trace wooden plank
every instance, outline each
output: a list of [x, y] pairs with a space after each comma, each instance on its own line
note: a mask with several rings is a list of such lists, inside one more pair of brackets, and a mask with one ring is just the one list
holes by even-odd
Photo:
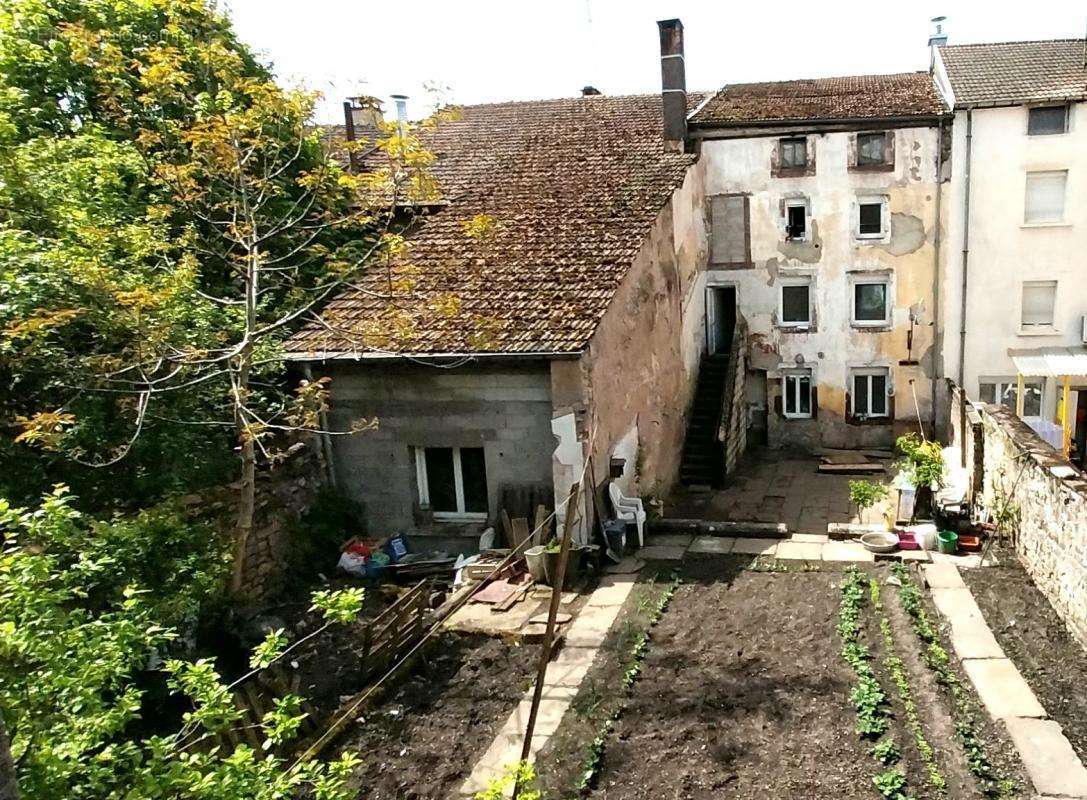
[[884, 472], [884, 466], [879, 463], [847, 464], [830, 464], [824, 463], [819, 465], [818, 470], [819, 473], [833, 474], [852, 474]]
[[258, 751], [261, 749], [261, 741], [255, 730], [250, 725], [250, 720], [251, 710], [239, 692], [233, 692], [233, 700], [236, 707], [243, 712], [243, 717], [242, 721], [243, 725], [242, 732], [252, 747]]

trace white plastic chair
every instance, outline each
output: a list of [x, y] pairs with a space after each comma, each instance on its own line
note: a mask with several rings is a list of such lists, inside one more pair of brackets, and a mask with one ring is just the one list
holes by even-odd
[[609, 486], [609, 496], [615, 512], [616, 518], [636, 525], [639, 547], [644, 546], [644, 527], [647, 517], [641, 498], [624, 496], [616, 483], [612, 482]]

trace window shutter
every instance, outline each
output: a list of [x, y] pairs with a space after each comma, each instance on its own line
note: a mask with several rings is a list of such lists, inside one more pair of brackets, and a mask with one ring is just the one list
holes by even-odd
[[1066, 171], [1051, 172], [1028, 173], [1026, 181], [1025, 222], [1032, 223], [1063, 221], [1067, 175]]
[[741, 195], [713, 196], [711, 206], [711, 254], [713, 263], [717, 264], [736, 265], [747, 264], [749, 260], [747, 238], [748, 233], [747, 218], [747, 198]]
[[1022, 326], [1047, 326], [1053, 324], [1056, 289], [1056, 282], [1024, 283], [1022, 299]]

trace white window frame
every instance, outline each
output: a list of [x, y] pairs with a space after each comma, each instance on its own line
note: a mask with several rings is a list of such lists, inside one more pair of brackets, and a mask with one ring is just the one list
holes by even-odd
[[[786, 241], [806, 242], [811, 239], [811, 216], [809, 199], [805, 197], [799, 198], [786, 198], [784, 201], [784, 211], [783, 228], [784, 236]], [[804, 236], [796, 238], [790, 238], [788, 229], [789, 225], [789, 210], [792, 208], [802, 208], [804, 213]]]
[[[1058, 280], [1027, 280], [1021, 282], [1019, 297], [1019, 331], [1021, 335], [1041, 334], [1046, 335], [1058, 332], [1057, 323], [1058, 296], [1060, 285]], [[1050, 323], [1027, 323], [1023, 320], [1025, 292], [1028, 286], [1051, 286], [1053, 290], [1053, 302]]]
[[[857, 328], [885, 328], [890, 326], [894, 306], [892, 281], [889, 276], [878, 274], [869, 275], [857, 274], [849, 282], [849, 298], [851, 325]], [[882, 284], [885, 288], [885, 313], [882, 320], [858, 320], [856, 310], [856, 286], [863, 284]]]
[[[452, 447], [454, 486], [458, 512], [433, 512], [432, 517], [436, 521], [479, 522], [486, 521], [489, 516], [487, 512], [465, 512], [464, 486], [460, 447]], [[426, 447], [414, 447], [418, 488], [420, 505], [425, 508], [430, 508], [430, 497], [426, 466]]]
[[[813, 280], [809, 277], [793, 277], [781, 279], [778, 295], [778, 319], [779, 327], [796, 330], [806, 330], [811, 328], [813, 323]], [[808, 290], [808, 312], [806, 321], [786, 321], [784, 314], [784, 288], [806, 286]]]
[[[881, 195], [863, 195], [857, 197], [854, 207], [854, 234], [856, 239], [866, 241], [874, 241], [885, 240], [889, 235], [890, 230], [889, 205], [887, 196]], [[879, 204], [880, 208], [881, 230], [877, 233], [862, 233], [860, 226], [860, 209], [862, 205], [872, 205]]]
[[[874, 366], [876, 367], [853, 367], [849, 371], [850, 409], [853, 416], [862, 419], [873, 419], [890, 418], [890, 399], [893, 395], [891, 372], [888, 367]], [[884, 413], [870, 413], [872, 394], [872, 379], [875, 375], [885, 377]], [[859, 413], [856, 406], [857, 398], [855, 387], [855, 381], [856, 377], [867, 377], [869, 412]]]
[[[1024, 184], [1022, 225], [1026, 227], [1068, 226], [1068, 203], [1069, 169], [1051, 169], [1049, 170], [1029, 170], [1025, 172]], [[1028, 199], [1030, 188], [1031, 176], [1044, 176], [1046, 175], [1064, 175], [1064, 193], [1062, 201], [1060, 218], [1049, 220], [1028, 220]]]
[[[1011, 390], [1013, 397], [1013, 401], [1009, 408], [1013, 411], [1017, 410], [1018, 398], [1018, 379], [1013, 376], [1001, 376], [992, 378], [982, 377], [978, 378], [978, 397], [981, 402], [988, 402], [981, 398], [983, 384], [990, 384], [994, 386], [994, 405], [1003, 405], [1002, 397], [1005, 391]], [[1029, 387], [1039, 387], [1039, 404], [1039, 415], [1024, 415], [1030, 418], [1040, 418], [1044, 416], [1046, 388], [1046, 382], [1044, 378], [1040, 379], [1032, 378], [1024, 380], [1024, 388], [1025, 392]]]
[[[782, 396], [782, 415], [789, 419], [812, 419], [814, 409], [814, 392], [815, 386], [813, 370], [805, 368], [803, 369], [792, 369], [784, 371], [781, 376]], [[798, 379], [808, 377], [809, 385], [809, 411], [805, 413], [799, 411], [789, 412], [788, 408], [789, 378]], [[800, 380], [795, 380], [795, 406], [800, 409]]]
[[[1031, 138], [1040, 137], [1060, 136], [1068, 134], [1071, 128], [1071, 118], [1072, 108], [1071, 104], [1053, 103], [1028, 107], [1026, 117], [1026, 135]], [[1064, 129], [1056, 133], [1030, 133], [1030, 116], [1033, 111], [1052, 108], [1063, 108], [1064, 112]]]

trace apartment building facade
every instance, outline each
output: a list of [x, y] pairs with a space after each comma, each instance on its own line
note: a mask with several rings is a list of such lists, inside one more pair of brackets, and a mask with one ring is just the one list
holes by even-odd
[[1064, 406], [1068, 403], [1073, 452], [1083, 458], [1087, 431], [1087, 377], [1025, 367], [1027, 363], [1042, 364], [1053, 356], [1074, 363], [1086, 359], [1087, 259], [1087, 71], [1083, 39], [946, 46], [937, 49], [933, 76], [954, 116], [952, 156], [955, 166], [948, 195], [947, 268], [941, 279], [944, 314], [943, 356], [945, 373], [961, 384], [973, 399], [1014, 407], [1032, 427], [1059, 448]]
[[705, 293], [708, 352], [719, 348], [734, 307], [749, 329], [749, 367], [746, 383], [752, 441], [802, 449], [886, 447], [903, 431], [930, 425], [937, 368], [935, 342], [937, 305], [935, 282], [940, 258], [938, 228], [940, 171], [949, 169], [941, 147], [948, 119], [928, 73], [909, 73], [725, 86], [711, 97], [689, 118], [689, 135], [699, 151], [705, 181], [709, 250]]

